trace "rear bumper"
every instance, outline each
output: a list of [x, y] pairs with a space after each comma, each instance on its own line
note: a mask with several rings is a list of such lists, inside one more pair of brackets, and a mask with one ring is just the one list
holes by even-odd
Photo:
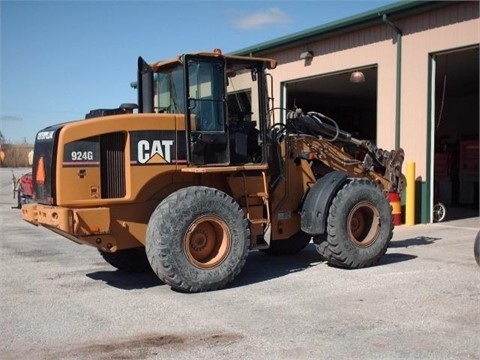
[[32, 203], [23, 205], [21, 211], [23, 220], [31, 223], [35, 225], [43, 225], [56, 228], [65, 232], [73, 234], [73, 221], [72, 210], [69, 209]]
[[116, 241], [110, 233], [110, 209], [105, 207], [101, 208], [88, 208], [74, 209], [31, 203], [23, 205], [21, 211], [23, 220], [37, 226], [41, 225], [75, 242], [90, 245], [106, 251], [116, 251], [117, 247]]

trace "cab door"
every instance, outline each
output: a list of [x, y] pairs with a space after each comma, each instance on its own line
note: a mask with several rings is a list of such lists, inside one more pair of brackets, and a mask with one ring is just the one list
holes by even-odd
[[225, 94], [225, 60], [221, 58], [191, 55], [185, 55], [185, 80], [187, 132], [188, 162], [195, 165], [226, 165], [230, 164], [229, 147], [229, 139], [227, 119], [227, 112]]

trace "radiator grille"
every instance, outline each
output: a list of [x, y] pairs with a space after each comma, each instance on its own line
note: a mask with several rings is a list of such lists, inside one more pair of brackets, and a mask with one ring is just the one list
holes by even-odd
[[125, 138], [124, 133], [120, 132], [105, 134], [100, 137], [100, 148], [101, 180], [101, 194], [102, 198], [117, 198], [124, 197], [126, 193], [125, 178], [125, 158], [124, 154], [125, 144]]

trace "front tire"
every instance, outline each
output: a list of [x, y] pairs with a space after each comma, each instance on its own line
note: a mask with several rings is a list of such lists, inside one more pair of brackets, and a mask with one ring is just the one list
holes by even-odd
[[215, 290], [223, 287], [234, 279], [244, 266], [250, 242], [250, 230], [244, 213], [238, 204], [228, 195], [218, 190], [206, 187], [194, 186], [179, 190], [169, 196], [160, 203], [152, 215], [148, 224], [146, 242], [147, 256], [154, 271], [160, 279], [175, 289], [184, 292], [195, 292]]
[[361, 268], [375, 265], [385, 253], [393, 235], [393, 220], [391, 207], [384, 193], [372, 182], [365, 180], [355, 180], [346, 184], [336, 195], [331, 204], [328, 217], [327, 234], [314, 237], [314, 241], [317, 245], [317, 250], [323, 258], [327, 260], [332, 265], [345, 268]]

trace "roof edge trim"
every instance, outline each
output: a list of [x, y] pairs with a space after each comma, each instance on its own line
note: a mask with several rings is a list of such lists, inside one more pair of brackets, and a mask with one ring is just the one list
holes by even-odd
[[288, 35], [247, 47], [230, 53], [230, 55], [248, 55], [265, 52], [281, 48], [311, 37], [326, 35], [335, 32], [341, 31], [350, 28], [376, 22], [381, 23], [383, 14], [387, 14], [390, 17], [397, 17], [403, 13], [415, 11], [419, 11], [426, 8], [431, 8], [450, 4], [453, 1], [401, 1], [342, 19], [304, 30]]

